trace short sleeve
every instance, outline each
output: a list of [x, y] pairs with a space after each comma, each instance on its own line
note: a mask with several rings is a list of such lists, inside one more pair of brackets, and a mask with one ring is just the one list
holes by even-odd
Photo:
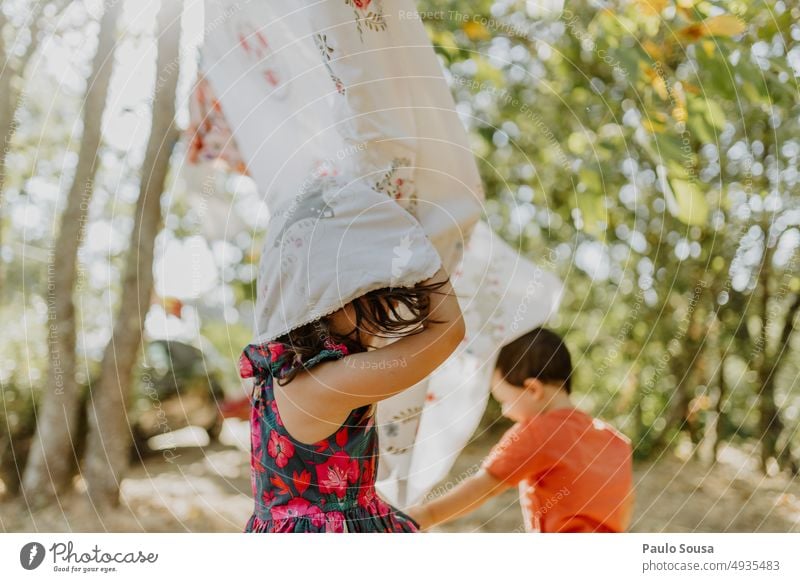
[[270, 373], [280, 361], [283, 350], [281, 344], [268, 343], [263, 344], [250, 344], [245, 347], [240, 355], [238, 363], [238, 370], [240, 378], [246, 378], [263, 376]]
[[300, 368], [307, 369], [323, 361], [331, 359], [340, 359], [349, 353], [346, 345], [325, 341], [325, 348], [318, 353], [304, 361], [290, 358], [291, 351], [287, 351], [285, 344], [278, 342], [268, 342], [264, 344], [250, 344], [245, 348], [240, 356], [238, 365], [240, 378], [246, 378], [257, 376], [263, 376], [268, 374], [276, 378], [282, 378], [295, 369]]
[[343, 351], [336, 349], [325, 349], [307, 360], [295, 365], [294, 367], [300, 367], [307, 369], [323, 361], [334, 359], [340, 359], [346, 355]]
[[342, 358], [350, 353], [344, 344], [336, 343], [329, 339], [324, 342], [324, 347], [320, 352], [305, 360], [295, 359], [290, 361], [290, 358], [283, 356], [284, 349], [279, 349], [279, 354], [275, 357], [272, 372], [276, 378], [281, 378], [285, 376], [295, 369], [308, 369], [326, 360], [337, 360]]
[[535, 423], [518, 423], [506, 432], [498, 443], [492, 449], [482, 464], [482, 468], [493, 477], [509, 485], [515, 485], [524, 479], [537, 477], [549, 468], [549, 458], [545, 449], [546, 439], [542, 437]]

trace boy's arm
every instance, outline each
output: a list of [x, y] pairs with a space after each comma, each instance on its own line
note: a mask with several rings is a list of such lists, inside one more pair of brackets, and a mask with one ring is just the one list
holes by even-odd
[[428, 503], [410, 508], [407, 513], [419, 523], [422, 529], [427, 529], [435, 525], [453, 520], [473, 511], [491, 498], [508, 489], [511, 485], [496, 478], [482, 468], [475, 474], [444, 495]]

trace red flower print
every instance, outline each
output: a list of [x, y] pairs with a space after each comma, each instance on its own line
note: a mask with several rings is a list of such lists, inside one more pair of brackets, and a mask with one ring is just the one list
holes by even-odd
[[356, 480], [358, 476], [358, 463], [354, 460], [344, 451], [337, 451], [326, 462], [316, 466], [317, 478], [319, 484], [319, 488], [322, 493], [335, 493], [341, 500], [345, 495], [348, 483]]
[[337, 511], [333, 511], [325, 513], [325, 532], [344, 533], [344, 513]]
[[383, 516], [392, 513], [392, 508], [376, 494], [373, 494], [365, 507], [366, 511], [370, 513], [370, 514]]
[[286, 350], [285, 346], [279, 342], [270, 343], [269, 348], [270, 353], [272, 362], [276, 362], [280, 357]]
[[271, 400], [270, 402], [270, 406], [273, 412], [276, 421], [280, 426], [284, 426], [282, 421], [279, 415], [276, 400]]
[[290, 491], [288, 486], [286, 482], [278, 475], [273, 475], [270, 479], [270, 484], [276, 489], [279, 494], [284, 495], [289, 495]]
[[267, 489], [263, 491], [262, 495], [262, 499], [263, 503], [265, 506], [269, 506], [274, 502], [275, 496], [269, 489]]
[[265, 473], [267, 470], [259, 458], [254, 455], [251, 455], [251, 467], [254, 472]]
[[337, 343], [333, 341], [329, 336], [324, 342], [324, 348], [331, 350], [338, 350], [344, 352], [345, 354], [349, 354], [349, 350], [344, 343]]
[[357, 498], [358, 505], [362, 507], [367, 507], [374, 498], [375, 494], [373, 483], [374, 475], [374, 461], [369, 461], [363, 462], [363, 470], [361, 482]]
[[368, 485], [364, 484], [359, 488], [359, 492], [357, 500], [359, 506], [365, 508], [369, 508], [375, 499], [375, 491], [372, 485]]
[[365, 503], [364, 508], [369, 514], [374, 515], [383, 515], [378, 507], [379, 499], [377, 495], [373, 495], [370, 500]]
[[336, 442], [339, 447], [344, 447], [347, 442], [348, 436], [348, 431], [347, 427], [343, 427], [337, 431], [335, 437]]
[[260, 456], [262, 447], [262, 435], [259, 424], [251, 419], [251, 438], [252, 454], [255, 456]]
[[264, 357], [269, 357], [269, 352], [270, 354], [269, 347], [266, 345], [259, 345], [254, 348], [258, 353], [260, 355]]
[[296, 490], [302, 495], [306, 491], [310, 484], [311, 480], [311, 475], [309, 471], [305, 470], [299, 473], [296, 471], [293, 472], [293, 480]]
[[374, 508], [373, 511], [381, 515], [386, 515], [392, 511], [388, 504], [379, 497], [375, 496], [372, 504]]
[[254, 373], [252, 363], [245, 353], [242, 353], [239, 358], [238, 364], [239, 374], [240, 378], [246, 378], [253, 377]]
[[371, 2], [371, 0], [353, 0], [353, 4], [358, 8], [362, 10], [366, 9], [369, 5]]
[[313, 524], [318, 527], [322, 526], [325, 522], [325, 516], [318, 506], [313, 505], [306, 499], [299, 497], [294, 497], [286, 505], [271, 507], [271, 519], [278, 520], [300, 517], [310, 517]]
[[289, 439], [278, 434], [276, 430], [271, 430], [268, 445], [268, 452], [271, 457], [275, 459], [276, 465], [280, 468], [285, 467], [288, 463], [289, 459], [293, 457], [295, 451], [293, 445]]

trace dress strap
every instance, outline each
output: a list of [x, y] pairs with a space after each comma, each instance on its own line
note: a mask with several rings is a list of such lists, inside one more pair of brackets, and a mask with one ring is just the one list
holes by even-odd
[[296, 368], [308, 369], [320, 362], [330, 359], [340, 359], [349, 353], [346, 345], [334, 343], [330, 340], [326, 340], [324, 349], [317, 354], [304, 361], [297, 360], [290, 361], [289, 354], [286, 349], [286, 345], [280, 342], [267, 342], [263, 344], [250, 344], [245, 347], [239, 358], [239, 374], [241, 378], [247, 378], [259, 375], [270, 375], [276, 378], [282, 378]]

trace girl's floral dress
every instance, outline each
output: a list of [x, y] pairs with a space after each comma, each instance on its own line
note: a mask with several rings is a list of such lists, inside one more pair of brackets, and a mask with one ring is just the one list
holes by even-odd
[[[273, 379], [283, 377], [292, 367], [284, 356], [285, 346], [277, 341], [264, 344], [250, 344], [244, 350], [239, 361], [239, 373], [242, 378], [255, 377], [255, 383], [251, 401], [251, 484], [255, 502], [254, 511], [243, 532], [417, 532], [419, 526], [411, 517], [386, 503], [378, 496], [374, 486], [378, 459], [378, 435], [370, 405], [354, 409], [336, 432], [328, 438], [313, 444], [304, 444], [292, 438], [283, 426], [274, 397]], [[349, 353], [344, 345], [329, 343], [322, 352], [301, 364], [306, 369], [326, 359], [340, 359]]]

